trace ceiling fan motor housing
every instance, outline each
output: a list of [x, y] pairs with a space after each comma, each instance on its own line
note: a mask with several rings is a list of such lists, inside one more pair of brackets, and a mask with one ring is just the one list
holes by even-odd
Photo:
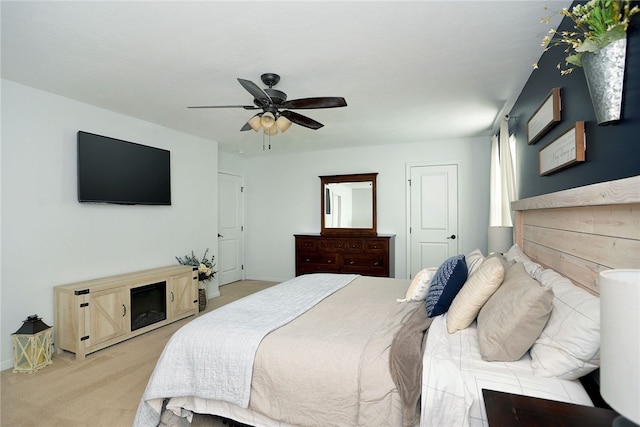
[[265, 89], [265, 91], [269, 96], [275, 105], [279, 105], [286, 101], [287, 97], [286, 93], [283, 92], [275, 89], [267, 88], [269, 89]]
[[265, 73], [261, 75], [261, 79], [264, 84], [271, 88], [277, 84], [280, 80], [280, 76], [278, 74], [274, 73]]

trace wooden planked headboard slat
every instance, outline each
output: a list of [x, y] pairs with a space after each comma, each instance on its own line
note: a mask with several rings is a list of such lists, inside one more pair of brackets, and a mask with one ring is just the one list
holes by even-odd
[[599, 272], [611, 268], [640, 268], [640, 175], [633, 177], [590, 185], [515, 201], [511, 205], [516, 214], [515, 234], [517, 243], [530, 258], [547, 267], [551, 268], [568, 277], [577, 285], [582, 287], [597, 295], [598, 291], [597, 280]]

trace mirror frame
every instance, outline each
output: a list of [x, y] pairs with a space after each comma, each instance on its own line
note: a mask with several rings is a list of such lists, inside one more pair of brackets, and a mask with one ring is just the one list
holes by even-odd
[[[320, 176], [321, 182], [321, 202], [320, 206], [321, 216], [321, 235], [377, 235], [377, 201], [376, 178], [378, 173], [366, 173], [364, 174], [330, 175], [326, 176]], [[363, 182], [367, 181], [372, 181], [372, 228], [345, 228], [325, 227], [325, 185], [331, 183], [354, 182]]]

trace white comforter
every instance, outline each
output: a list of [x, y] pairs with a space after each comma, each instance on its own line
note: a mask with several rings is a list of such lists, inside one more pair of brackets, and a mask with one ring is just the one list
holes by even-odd
[[160, 357], [141, 400], [134, 422], [134, 426], [157, 426], [164, 398], [179, 396], [192, 396], [229, 402], [245, 409], [249, 403], [251, 384], [255, 354], [259, 344], [268, 333], [286, 324], [353, 280], [358, 275], [316, 274], [309, 276], [301, 276], [215, 310], [190, 322], [174, 334]]
[[394, 335], [419, 303], [398, 303], [396, 299], [404, 297], [410, 281], [386, 278], [360, 276], [342, 289], [336, 292], [295, 320], [267, 335], [260, 344], [255, 359], [249, 408], [244, 408], [224, 402], [191, 396], [171, 398], [166, 408], [183, 417], [190, 412], [221, 415], [249, 425], [264, 427], [311, 426], [336, 427], [350, 426], [373, 427], [396, 427], [402, 425], [402, 401], [389, 371], [389, 352]]

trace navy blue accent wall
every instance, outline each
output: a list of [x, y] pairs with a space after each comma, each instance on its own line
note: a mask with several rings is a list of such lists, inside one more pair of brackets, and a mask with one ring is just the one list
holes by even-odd
[[[598, 127], [582, 68], [577, 67], [570, 75], [562, 76], [556, 67], [561, 61], [564, 66], [565, 55], [563, 46], [554, 47], [544, 53], [538, 64], [539, 68], [534, 70], [510, 113], [510, 131], [515, 134], [517, 141], [517, 178], [519, 189], [519, 199], [610, 180], [640, 175], [640, 13], [633, 17], [628, 32], [627, 53], [622, 114], [621, 121], [613, 125]], [[561, 170], [547, 176], [538, 176], [538, 152], [572, 126], [577, 121], [585, 121], [586, 145], [585, 161]], [[527, 145], [527, 123], [538, 108], [554, 87], [561, 87], [561, 121], [534, 144]], [[573, 30], [573, 22], [565, 17], [559, 29]], [[546, 16], [546, 12], [541, 6], [541, 17]]]

